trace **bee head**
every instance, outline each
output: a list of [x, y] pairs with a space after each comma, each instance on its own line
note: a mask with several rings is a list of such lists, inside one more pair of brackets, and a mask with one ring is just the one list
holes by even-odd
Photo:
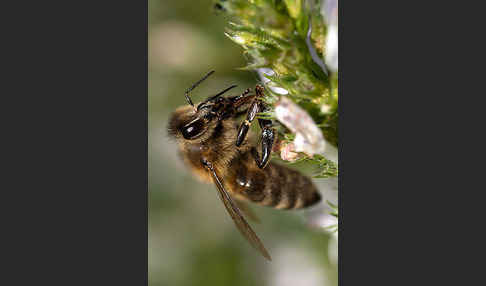
[[175, 110], [171, 116], [168, 127], [168, 134], [178, 139], [190, 140], [203, 139], [205, 138], [208, 130], [215, 126], [215, 121], [212, 116], [208, 116], [209, 114], [206, 109], [202, 109], [198, 111], [189, 105], [185, 105]]
[[[185, 91], [185, 96], [186, 100], [189, 105], [183, 106], [175, 110], [171, 116], [168, 128], [168, 133], [177, 139], [194, 140], [203, 141], [209, 137], [212, 132], [206, 132], [209, 130], [213, 130], [217, 125], [218, 120], [214, 120], [219, 109], [224, 106], [221, 96], [228, 91], [236, 87], [236, 85], [233, 85], [220, 92], [215, 95], [211, 96], [196, 106], [188, 94], [215, 71], [211, 71]], [[224, 119], [221, 115], [219, 119]]]
[[194, 120], [181, 127], [180, 130], [181, 133], [186, 140], [191, 140], [199, 138], [207, 129], [206, 125], [203, 119], [199, 118], [195, 118]]

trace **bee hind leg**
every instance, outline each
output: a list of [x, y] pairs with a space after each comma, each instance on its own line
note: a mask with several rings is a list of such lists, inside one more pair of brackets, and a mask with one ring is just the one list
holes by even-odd
[[261, 143], [262, 149], [261, 160], [259, 157], [258, 153], [254, 147], [252, 150], [252, 154], [259, 168], [262, 169], [267, 165], [270, 159], [273, 145], [275, 141], [276, 137], [276, 130], [272, 126], [272, 121], [267, 119], [258, 119], [260, 127], [262, 130]]

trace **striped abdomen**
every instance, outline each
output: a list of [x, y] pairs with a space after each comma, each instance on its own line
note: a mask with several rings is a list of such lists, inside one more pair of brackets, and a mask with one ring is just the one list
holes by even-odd
[[238, 170], [230, 176], [230, 187], [235, 197], [242, 199], [248, 200], [255, 203], [279, 209], [296, 209], [310, 206], [320, 201], [320, 196], [316, 188], [310, 179], [299, 172], [278, 164], [269, 163], [263, 170], [242, 165], [234, 169]]

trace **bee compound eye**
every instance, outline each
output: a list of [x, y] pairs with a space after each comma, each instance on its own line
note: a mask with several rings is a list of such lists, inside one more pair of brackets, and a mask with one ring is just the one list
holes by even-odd
[[204, 126], [204, 122], [200, 119], [198, 119], [184, 126], [181, 131], [184, 138], [187, 139], [192, 139], [196, 138], [201, 135], [204, 131], [205, 130]]

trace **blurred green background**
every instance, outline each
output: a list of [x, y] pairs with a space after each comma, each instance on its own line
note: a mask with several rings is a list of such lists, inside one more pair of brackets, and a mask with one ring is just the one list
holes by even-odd
[[[213, 69], [217, 72], [193, 92], [193, 100], [197, 102], [232, 84], [238, 85], [232, 95], [256, 84], [258, 79], [254, 73], [236, 70], [246, 64], [241, 48], [224, 36], [224, 28], [229, 20], [223, 15], [214, 14], [211, 0], [195, 1], [184, 0], [172, 1], [149, 0], [149, 150], [149, 254], [149, 285], [282, 285], [337, 285], [337, 235], [328, 233], [321, 227], [311, 225], [329, 223], [330, 218], [324, 204], [310, 210], [298, 211], [282, 211], [256, 206], [252, 207], [261, 219], [261, 224], [250, 223], [262, 240], [273, 258], [273, 262], [268, 262], [243, 239], [224, 209], [213, 186], [200, 183], [193, 178], [178, 158], [175, 143], [167, 137], [166, 126], [170, 112], [179, 106], [185, 104], [184, 91], [209, 70]], [[330, 182], [323, 179], [317, 181], [325, 200], [337, 201], [337, 192], [329, 187]]]

